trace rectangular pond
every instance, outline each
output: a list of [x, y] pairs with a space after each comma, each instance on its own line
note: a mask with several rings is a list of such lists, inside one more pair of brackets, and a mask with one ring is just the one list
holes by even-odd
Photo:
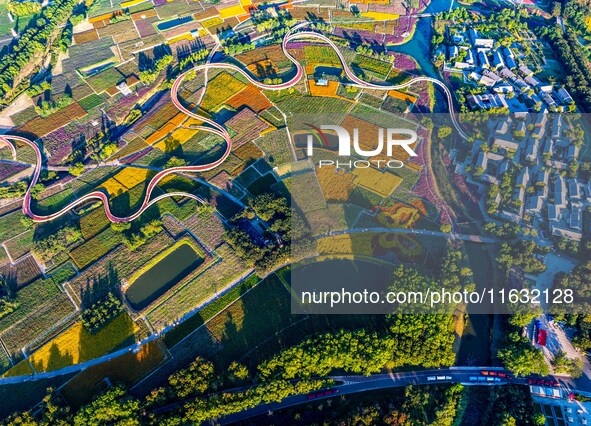
[[128, 288], [125, 293], [127, 299], [132, 308], [139, 311], [145, 308], [188, 275], [193, 270], [203, 263], [203, 259], [189, 243], [183, 243], [139, 276]]

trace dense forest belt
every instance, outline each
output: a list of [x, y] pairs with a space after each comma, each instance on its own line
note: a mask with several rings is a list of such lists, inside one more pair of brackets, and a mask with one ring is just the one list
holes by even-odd
[[352, 72], [338, 48], [329, 38], [321, 34], [307, 31], [294, 32], [309, 24], [305, 22], [297, 25], [290, 30], [283, 39], [282, 46], [283, 51], [287, 58], [294, 63], [297, 70], [296, 75], [289, 81], [275, 85], [262, 83], [252, 78], [246, 71], [235, 65], [224, 63], [206, 63], [195, 67], [179, 76], [171, 87], [171, 95], [172, 101], [177, 108], [189, 116], [200, 121], [204, 124], [192, 128], [213, 133], [223, 138], [226, 143], [226, 149], [220, 158], [210, 163], [196, 166], [183, 166], [170, 168], [157, 173], [150, 181], [147, 187], [142, 204], [136, 212], [129, 216], [119, 217], [112, 214], [108, 197], [104, 192], [94, 191], [74, 201], [55, 213], [47, 215], [36, 215], [31, 208], [31, 191], [38, 181], [42, 166], [42, 154], [37, 144], [23, 137], [8, 135], [0, 136], [0, 141], [11, 145], [11, 141], [20, 141], [32, 147], [36, 154], [36, 164], [34, 172], [23, 202], [23, 213], [30, 217], [36, 222], [47, 222], [62, 216], [74, 208], [90, 200], [102, 201], [106, 215], [111, 222], [128, 222], [138, 218], [145, 210], [155, 203], [166, 197], [184, 196], [196, 199], [199, 203], [204, 201], [200, 198], [190, 193], [178, 192], [164, 194], [150, 200], [153, 190], [162, 179], [171, 174], [178, 173], [190, 173], [207, 171], [215, 168], [222, 164], [231, 152], [232, 148], [232, 140], [230, 135], [224, 127], [216, 122], [193, 112], [183, 106], [178, 97], [178, 89], [188, 73], [194, 73], [211, 69], [225, 69], [235, 71], [244, 76], [247, 80], [261, 89], [270, 90], [280, 90], [295, 86], [304, 74], [304, 67], [291, 56], [287, 50], [287, 44], [292, 40], [300, 38], [312, 38], [321, 40], [330, 45], [338, 56], [347, 77], [358, 87], [385, 90], [397, 90], [406, 88], [416, 83], [426, 81], [437, 85], [443, 89], [446, 95], [452, 121], [460, 136], [467, 139], [466, 135], [462, 130], [454, 115], [452, 94], [445, 84], [438, 80], [430, 77], [416, 77], [403, 84], [395, 85], [380, 85], [363, 81]]

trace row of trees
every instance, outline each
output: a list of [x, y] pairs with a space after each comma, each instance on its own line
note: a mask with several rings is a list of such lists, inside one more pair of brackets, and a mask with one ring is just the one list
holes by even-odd
[[40, 2], [32, 1], [18, 2], [20, 1], [9, 1], [8, 6], [9, 11], [13, 16], [20, 17], [30, 15], [37, 13], [41, 10], [42, 7]]
[[57, 33], [61, 31], [63, 26], [72, 14], [77, 2], [76, 0], [54, 0], [41, 10], [38, 17], [30, 27], [22, 33], [20, 37], [16, 43], [10, 47], [8, 54], [4, 55], [0, 59], [0, 99], [6, 99], [12, 92], [14, 85], [24, 79], [23, 70], [34, 62], [35, 58], [42, 59], [42, 52], [45, 52], [48, 46], [52, 45]]
[[569, 28], [566, 29], [566, 33], [562, 31], [560, 25], [555, 26], [541, 27], [539, 31], [540, 35], [547, 37], [554, 51], [557, 55], [559, 60], [566, 70], [565, 86], [576, 100], [576, 104], [580, 106], [584, 111], [591, 111], [591, 71], [587, 57], [579, 45], [575, 31]]

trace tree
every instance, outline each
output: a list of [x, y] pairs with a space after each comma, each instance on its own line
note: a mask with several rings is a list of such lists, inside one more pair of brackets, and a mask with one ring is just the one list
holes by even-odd
[[74, 426], [89, 426], [101, 424], [115, 424], [131, 426], [140, 424], [140, 414], [139, 410], [140, 406], [139, 402], [128, 395], [124, 387], [120, 386], [116, 386], [108, 390], [103, 394], [96, 398], [89, 404], [78, 411], [74, 417], [73, 422]]
[[68, 171], [71, 175], [75, 176], [79, 176], [85, 172], [85, 168], [83, 163], [82, 162], [78, 162], [73, 165], [69, 167]]
[[556, 18], [560, 16], [562, 12], [562, 5], [560, 1], [554, 1], [552, 4], [552, 12], [551, 12], [553, 17]]
[[544, 356], [541, 350], [532, 346], [530, 342], [525, 338], [521, 337], [517, 332], [512, 332], [509, 336], [510, 343], [505, 347], [499, 351], [498, 356], [507, 369], [511, 370], [516, 376], [527, 376], [533, 374], [538, 374], [544, 376], [548, 375], [549, 369]]
[[230, 380], [234, 382], [241, 382], [247, 380], [250, 376], [248, 368], [239, 362], [233, 361], [228, 368], [228, 372], [230, 376]]
[[131, 223], [129, 222], [111, 222], [110, 227], [115, 231], [121, 233], [131, 228]]
[[446, 233], [450, 233], [452, 229], [452, 225], [450, 224], [442, 224], [440, 227], [440, 231]]
[[443, 126], [438, 128], [437, 135], [438, 139], [443, 139], [451, 135], [452, 131], [451, 127], [447, 126]]
[[198, 356], [188, 367], [173, 374], [169, 377], [168, 381], [176, 394], [180, 398], [186, 398], [190, 396], [195, 396], [203, 393], [211, 387], [214, 374], [214, 368], [212, 363]]
[[36, 200], [37, 200], [40, 198], [41, 194], [45, 189], [45, 185], [41, 184], [42, 183], [38, 183], [32, 188], [31, 189], [31, 197]]
[[567, 358], [566, 354], [562, 349], [556, 353], [552, 362], [553, 369], [555, 374], [560, 374], [562, 373], [567, 374], [574, 378], [578, 378], [582, 376], [583, 361], [579, 358], [573, 359]]

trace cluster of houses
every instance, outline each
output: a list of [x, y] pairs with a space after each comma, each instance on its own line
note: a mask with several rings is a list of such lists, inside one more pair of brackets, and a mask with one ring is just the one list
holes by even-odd
[[569, 177], [569, 163], [578, 161], [579, 149], [564, 133], [569, 125], [562, 114], [537, 114], [517, 113], [490, 124], [490, 136], [487, 141], [476, 141], [470, 154], [456, 170], [467, 175], [466, 170], [471, 170], [474, 177], [486, 186], [493, 185], [500, 187], [503, 177], [507, 172], [513, 175], [512, 192], [507, 200], [507, 194], [496, 193], [496, 199], [487, 201], [496, 205], [494, 217], [520, 224], [524, 222], [539, 231], [543, 230], [556, 237], [563, 237], [579, 241], [583, 236], [583, 211], [591, 205], [591, 180], [583, 183], [580, 179]]
[[565, 111], [567, 107], [574, 102], [565, 88], [556, 88], [551, 84], [546, 84], [535, 77], [534, 72], [515, 56], [515, 52], [518, 48], [501, 47], [494, 39], [481, 37], [477, 29], [471, 28], [466, 31], [457, 32], [448, 38], [455, 44], [448, 46], [441, 46], [439, 53], [446, 54], [446, 68], [463, 73], [464, 80], [485, 89], [485, 93], [469, 95], [466, 99], [471, 109], [481, 109], [502, 108], [512, 112], [542, 112], [547, 111], [556, 112]]

